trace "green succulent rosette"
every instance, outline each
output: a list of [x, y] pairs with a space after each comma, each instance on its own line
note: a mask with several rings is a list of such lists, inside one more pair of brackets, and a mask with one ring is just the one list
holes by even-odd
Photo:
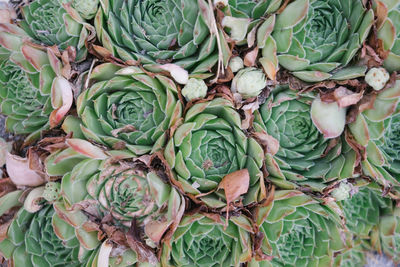
[[361, 239], [357, 239], [353, 241], [354, 245], [351, 248], [344, 252], [336, 256], [334, 262], [333, 266], [338, 267], [344, 267], [365, 266], [367, 263], [367, 254], [370, 246], [365, 241]]
[[376, 0], [377, 7], [376, 7], [378, 19], [378, 39], [382, 41], [383, 49], [388, 52], [388, 54], [384, 61], [383, 66], [389, 71], [400, 71], [400, 5], [399, 1], [393, 0]]
[[162, 148], [166, 144], [167, 130], [180, 118], [183, 108], [177, 96], [177, 88], [173, 81], [161, 75], [155, 75], [154, 78], [146, 74], [139, 67], [128, 67], [122, 69], [109, 63], [97, 66], [89, 78], [95, 83], [87, 90], [82, 92], [77, 101], [77, 109], [78, 115], [81, 119], [81, 130], [86, 138], [115, 149], [125, 149], [137, 155], [152, 153]]
[[397, 206], [393, 211], [393, 213], [385, 215], [380, 218], [380, 223], [378, 227], [376, 227], [371, 235], [371, 241], [372, 247], [380, 253], [388, 256], [392, 259], [395, 264], [400, 264], [400, 210]]
[[272, 35], [276, 43], [279, 64], [284, 68], [292, 72], [293, 75], [302, 80], [308, 82], [319, 82], [327, 79], [342, 80], [363, 76], [366, 68], [362, 67], [354, 67], [338, 70], [338, 68], [346, 67], [354, 57], [367, 37], [374, 21], [374, 15], [372, 10], [368, 10], [363, 5], [362, 1], [354, 0], [296, 0], [287, 5], [281, 14], [277, 15]]
[[311, 115], [311, 104], [315, 97], [313, 94], [305, 94], [297, 95], [295, 91], [290, 90], [287, 86], [281, 86], [274, 89], [265, 103], [260, 106], [259, 110], [254, 112], [254, 121], [253, 126], [257, 136], [266, 143], [267, 149], [265, 154], [266, 162], [266, 167], [269, 173], [268, 179], [281, 188], [290, 189], [294, 189], [300, 186], [306, 186], [318, 191], [322, 191], [327, 182], [339, 179], [354, 177], [355, 170], [356, 154], [344, 140], [344, 138], [328, 139], [320, 132], [314, 124]]
[[37, 48], [24, 41], [28, 36], [23, 30], [12, 24], [0, 24], [0, 48], [5, 60], [0, 60], [0, 112], [7, 116], [6, 125], [6, 129], [11, 132], [17, 134], [30, 134], [26, 137], [25, 142], [29, 142], [40, 137], [41, 132], [55, 126], [60, 123], [72, 104], [73, 99], [71, 84], [60, 74], [61, 63], [52, 52], [44, 49]]
[[210, 34], [209, 20], [213, 14], [204, 0], [148, 0], [144, 1], [134, 0], [108, 0], [101, 2], [101, 8], [95, 17], [95, 26], [98, 38], [104, 47], [115, 56], [125, 61], [139, 61], [146, 66], [164, 63], [174, 63], [193, 73], [200, 73], [209, 72], [218, 60], [217, 44], [215, 35]]
[[[114, 161], [98, 148], [83, 140], [77, 139], [68, 139], [69, 148], [51, 154], [46, 161], [46, 169], [48, 174], [52, 176], [62, 176], [61, 187], [62, 200], [55, 203], [56, 210], [69, 224], [75, 228], [77, 237], [86, 247], [94, 249], [101, 240], [97, 239], [96, 231], [88, 231], [85, 226], [90, 220], [84, 208], [89, 206], [90, 214], [99, 220], [107, 216], [111, 218], [112, 224], [126, 234], [132, 226], [133, 222], [141, 231], [140, 240], [144, 240], [146, 244], [153, 248], [160, 246], [161, 237], [168, 231], [173, 231], [179, 223], [185, 208], [185, 201], [178, 191], [165, 182], [153, 171], [149, 171], [142, 162], [135, 161], [121, 154], [113, 156], [122, 158], [118, 161]], [[126, 259], [124, 264], [110, 266], [129, 266], [129, 262], [133, 263], [138, 260], [137, 255], [144, 252], [140, 251], [133, 252], [130, 247], [114, 246], [115, 252], [111, 254], [109, 249], [109, 261], [118, 262], [116, 254]]]
[[227, 200], [219, 186], [224, 177], [239, 170], [247, 169], [249, 176], [249, 182], [248, 192], [242, 197], [244, 205], [260, 201], [264, 198], [262, 189], [264, 185], [263, 176], [261, 169], [263, 162], [263, 151], [260, 145], [251, 137], [247, 137], [241, 129], [241, 120], [239, 114], [235, 109], [232, 102], [223, 98], [216, 98], [210, 101], [198, 103], [192, 106], [186, 113], [183, 124], [179, 126], [171, 137], [164, 152], [164, 156], [173, 172], [176, 182], [185, 193], [196, 196], [210, 207], [221, 208], [226, 206]]
[[319, 202], [299, 191], [291, 190], [279, 190], [275, 192], [274, 199], [271, 203], [264, 207], [260, 207], [256, 212], [257, 220], [257, 225], [260, 225], [260, 231], [264, 236], [261, 247], [262, 252], [272, 257], [272, 261], [267, 261], [261, 262], [259, 266], [332, 266], [334, 259], [336, 253], [343, 251], [346, 247], [346, 242], [342, 238], [342, 227], [340, 218], [338, 214], [339, 208], [334, 202], [322, 206]]
[[196, 213], [198, 214], [185, 215], [174, 234], [167, 240], [164, 243], [161, 254], [161, 260], [162, 266], [169, 267], [197, 266], [201, 267], [232, 266], [239, 267], [243, 263], [251, 260], [252, 253], [251, 238], [250, 234], [253, 233], [251, 222], [245, 216], [232, 216], [226, 224], [224, 218], [214, 214], [208, 214]]
[[366, 157], [362, 162], [362, 168], [365, 174], [375, 179], [380, 184], [386, 187], [392, 187], [398, 194], [400, 191], [400, 157], [399, 150], [400, 146], [399, 133], [400, 122], [399, 105], [398, 107], [400, 92], [400, 80], [397, 80], [391, 88], [384, 89], [377, 94], [376, 98], [372, 104], [372, 107], [360, 113], [354, 122], [349, 125], [351, 132], [358, 143], [365, 148]]
[[357, 193], [356, 193], [348, 199], [340, 201], [339, 204], [343, 210], [346, 222], [346, 226], [352, 234], [360, 238], [368, 239], [373, 228], [379, 224], [380, 217], [386, 214], [391, 214], [393, 207], [393, 202], [388, 198], [382, 198], [379, 186], [375, 184], [370, 184], [370, 185], [361, 187]]
[[47, 204], [40, 210], [34, 213], [29, 212], [22, 207], [8, 228], [7, 234], [7, 238], [0, 242], [0, 251], [4, 257], [10, 260], [14, 266], [50, 266], [91, 266], [89, 263], [93, 257], [92, 252], [84, 249], [75, 235], [74, 228], [65, 223], [55, 212], [53, 206]]
[[87, 20], [94, 18], [97, 12], [99, 4], [99, 0], [72, 0], [72, 7], [79, 13], [81, 17]]
[[[59, 49], [64, 50], [71, 46], [75, 48], [77, 53], [76, 57], [76, 61], [81, 61], [85, 59], [87, 55], [87, 50], [85, 46], [85, 41], [90, 38], [94, 33], [94, 28], [83, 19], [76, 10], [72, 8], [71, 4], [73, 4], [66, 0], [38, 0], [29, 3], [21, 8], [24, 20], [19, 21], [20, 26], [25, 30], [32, 39], [41, 44], [48, 46], [57, 45]], [[78, 1], [74, 1], [74, 5], [80, 6]], [[84, 15], [86, 13], [80, 13]]]

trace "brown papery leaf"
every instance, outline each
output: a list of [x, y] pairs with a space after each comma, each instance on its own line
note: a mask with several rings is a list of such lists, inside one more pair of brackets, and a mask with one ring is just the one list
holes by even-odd
[[364, 91], [358, 92], [360, 93], [355, 93], [352, 91], [346, 88], [346, 87], [341, 86], [336, 89], [335, 89], [334, 93], [333, 93], [340, 108], [341, 107], [347, 107], [351, 105], [353, 105], [359, 102], [363, 95]]
[[228, 205], [240, 196], [248, 191], [250, 178], [249, 173], [247, 169], [243, 169], [231, 173], [225, 176], [221, 181], [218, 187], [218, 189], [224, 189], [227, 203]]
[[155, 266], [158, 262], [157, 258], [153, 250], [148, 246], [140, 240], [139, 231], [136, 221], [135, 217], [132, 221], [131, 226], [126, 236], [129, 247], [137, 253], [138, 258], [139, 262], [148, 262], [152, 265]]
[[257, 132], [253, 133], [253, 135], [261, 145], [265, 147], [266, 152], [272, 154], [270, 155], [274, 155], [278, 152], [279, 148], [279, 141], [264, 131], [262, 132]]

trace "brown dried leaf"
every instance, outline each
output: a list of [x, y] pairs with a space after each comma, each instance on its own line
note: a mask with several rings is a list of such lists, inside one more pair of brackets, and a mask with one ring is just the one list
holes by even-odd
[[136, 131], [136, 128], [132, 125], [129, 124], [117, 129], [112, 130], [111, 133], [114, 137], [118, 138], [118, 134], [121, 133], [128, 133]]
[[248, 192], [250, 178], [249, 173], [247, 169], [243, 169], [231, 173], [227, 175], [223, 178], [219, 184], [218, 189], [224, 189], [226, 200], [228, 205], [233, 202], [241, 195]]
[[274, 155], [278, 152], [279, 148], [279, 141], [272, 136], [267, 133], [268, 132], [262, 131], [264, 132], [254, 132], [253, 135], [256, 140], [264, 147], [266, 152], [272, 155]]
[[136, 252], [138, 257], [139, 262], [148, 262], [154, 266], [158, 263], [157, 257], [152, 249], [140, 240], [139, 231], [136, 221], [135, 217], [132, 221], [131, 226], [126, 236], [127, 241], [130, 248]]
[[255, 64], [258, 54], [259, 49], [257, 45], [256, 47], [245, 55], [244, 60], [244, 65], [248, 67], [256, 66], [255, 65]]

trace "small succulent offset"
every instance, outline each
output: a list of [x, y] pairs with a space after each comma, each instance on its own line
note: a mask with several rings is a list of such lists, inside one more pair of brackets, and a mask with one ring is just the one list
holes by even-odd
[[[93, 26], [87, 24], [77, 11], [72, 8], [70, 1], [64, 0], [36, 0], [22, 7], [22, 11], [24, 20], [20, 21], [20, 26], [27, 32], [29, 36], [37, 42], [44, 45], [51, 46], [55, 45], [59, 47], [60, 50], [64, 50], [71, 46], [75, 48], [77, 53], [76, 60], [81, 61], [85, 59], [87, 54], [87, 50], [85, 46], [85, 41], [93, 34], [94, 30]], [[82, 12], [81, 6], [78, 1], [74, 1], [74, 6], [79, 6]], [[86, 16], [90, 16], [83, 13]], [[88, 12], [93, 12], [93, 10]]]
[[332, 266], [333, 260], [336, 252], [344, 251], [346, 244], [345, 240], [342, 240], [342, 227], [340, 218], [337, 212], [338, 207], [334, 202], [327, 205], [321, 205], [319, 202], [299, 191], [291, 190], [276, 190], [274, 197], [274, 201], [265, 207], [261, 207], [256, 211], [257, 217], [257, 224], [260, 225], [260, 231], [264, 236], [261, 248], [265, 255], [274, 256], [271, 261], [264, 262], [262, 266]]
[[155, 75], [153, 79], [137, 67], [120, 68], [109, 63], [105, 63], [96, 67], [90, 77], [95, 83], [78, 97], [77, 106], [78, 115], [81, 119], [81, 130], [86, 138], [118, 150], [126, 149], [136, 155], [140, 155], [156, 151], [163, 147], [166, 143], [167, 131], [180, 118], [183, 108], [177, 96], [177, 88], [173, 81], [161, 75]]
[[337, 143], [333, 147], [329, 145], [331, 141], [322, 134], [314, 124], [311, 115], [311, 104], [314, 100], [315, 96], [311, 94], [304, 94], [297, 96], [296, 92], [291, 90], [286, 86], [282, 86], [274, 89], [269, 97], [264, 104], [260, 106], [259, 110], [255, 111], [254, 128], [256, 132], [256, 136], [267, 146], [268, 150], [265, 155], [266, 161], [266, 167], [270, 175], [269, 179], [277, 185], [287, 189], [293, 189], [300, 185], [307, 186], [319, 191], [325, 187], [325, 183], [336, 179], [353, 177], [356, 158], [355, 152], [349, 147], [345, 141], [339, 138]]
[[171, 62], [180, 66], [192, 73], [198, 73], [209, 72], [211, 67], [217, 63], [218, 57], [217, 47], [215, 34], [211, 34], [207, 19], [202, 12], [211, 13], [208, 9], [208, 4], [203, 0], [196, 1], [180, 0], [147, 0], [143, 1], [135, 0], [131, 1], [119, 0], [107, 0], [101, 2], [101, 8], [96, 16], [95, 23], [97, 35], [103, 46], [115, 56], [125, 61], [140, 61], [144, 66]]
[[297, 0], [292, 2], [277, 16], [272, 36], [276, 42], [279, 64], [284, 68], [292, 72], [293, 75], [307, 82], [319, 82], [327, 79], [342, 80], [363, 76], [365, 69], [364, 67], [352, 67], [333, 73], [338, 67], [346, 67], [354, 57], [367, 37], [374, 21], [374, 14], [372, 10], [367, 10], [362, 1], [356, 0]]
[[[224, 177], [236, 171], [247, 169], [249, 176], [249, 190], [242, 201], [246, 204], [262, 201], [263, 174], [261, 170], [263, 158], [263, 152], [261, 147], [252, 137], [247, 137], [241, 129], [241, 120], [238, 112], [234, 110], [233, 105], [229, 100], [222, 98], [216, 98], [210, 101], [195, 104], [186, 113], [183, 124], [177, 128], [166, 147], [164, 155], [175, 176], [176, 181], [186, 193], [196, 196], [210, 207], [219, 208], [226, 206], [227, 201], [219, 186]], [[205, 195], [200, 197], [201, 193]]]
[[388, 54], [384, 61], [384, 66], [387, 70], [391, 72], [400, 70], [400, 5], [399, 1], [381, 0], [375, 0], [374, 2], [376, 5], [376, 14], [378, 17], [378, 39], [382, 41], [383, 49], [388, 52]]
[[261, 69], [253, 68], [245, 68], [240, 70], [235, 76], [232, 81], [231, 90], [233, 93], [237, 93], [241, 95], [245, 99], [253, 97], [257, 97], [267, 85], [266, 77]]
[[392, 87], [379, 91], [375, 99], [371, 108], [361, 112], [353, 123], [348, 125], [356, 141], [365, 148], [367, 158], [361, 162], [364, 173], [373, 178], [380, 184], [386, 187], [393, 186], [397, 193], [400, 193], [400, 181], [399, 177], [400, 171], [399, 136], [400, 124], [399, 104], [400, 88], [400, 80], [397, 80]]
[[243, 263], [251, 260], [252, 250], [251, 240], [252, 226], [249, 220], [243, 216], [235, 216], [231, 217], [227, 224], [224, 225], [224, 218], [210, 214], [197, 213], [192, 215], [185, 215], [182, 220], [173, 236], [164, 244], [161, 258], [162, 266], [169, 267], [177, 266], [181, 267], [185, 266], [216, 267], [228, 266], [239, 267]]
[[0, 109], [1, 113], [7, 116], [6, 127], [8, 131], [18, 134], [30, 134], [24, 142], [29, 142], [39, 138], [42, 131], [58, 125], [69, 110], [73, 102], [72, 89], [70, 84], [61, 74], [60, 68], [61, 64], [52, 51], [45, 48], [38, 48], [29, 43], [24, 41], [28, 36], [23, 30], [12, 24], [0, 24], [0, 48], [5, 59], [0, 61]]

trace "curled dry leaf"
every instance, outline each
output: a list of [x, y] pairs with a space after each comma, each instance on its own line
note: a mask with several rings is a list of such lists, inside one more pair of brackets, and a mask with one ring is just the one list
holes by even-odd
[[16, 155], [11, 154], [7, 152], [6, 157], [6, 168], [10, 178], [15, 185], [20, 186], [32, 186], [30, 187], [38, 186], [46, 182], [46, 180], [44, 176], [40, 174], [36, 171], [30, 168], [29, 162], [28, 158], [23, 158]]
[[339, 107], [347, 107], [354, 104], [358, 103], [361, 99], [363, 95], [364, 91], [358, 92], [360, 93], [355, 93], [352, 91], [343, 86], [341, 86], [334, 90], [333, 94], [337, 103], [338, 103]]
[[6, 156], [7, 152], [11, 152], [12, 144], [11, 142], [6, 142], [4, 139], [0, 138], [0, 167], [4, 165], [6, 161]]

